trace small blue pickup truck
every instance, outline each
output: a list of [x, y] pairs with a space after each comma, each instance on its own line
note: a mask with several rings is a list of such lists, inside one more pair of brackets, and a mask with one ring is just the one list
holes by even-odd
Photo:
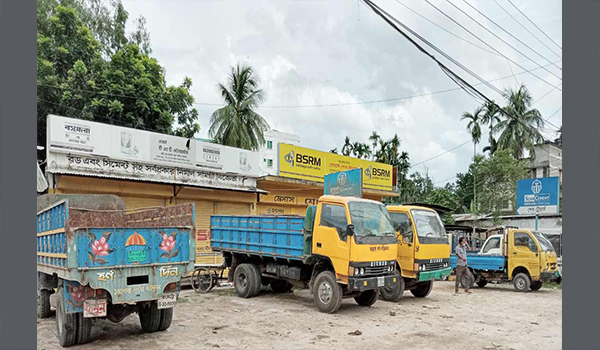
[[170, 326], [179, 291], [180, 279], [194, 269], [195, 248], [194, 205], [190, 204], [168, 207], [158, 207], [143, 211], [127, 212], [122, 198], [110, 195], [46, 195], [38, 198], [37, 231], [38, 309], [38, 315], [42, 318], [51, 317], [53, 306], [56, 311], [57, 331], [60, 345], [64, 347], [90, 342], [92, 318], [106, 318], [113, 322], [119, 322], [132, 313], [138, 313], [142, 329], [146, 332], [164, 331]]

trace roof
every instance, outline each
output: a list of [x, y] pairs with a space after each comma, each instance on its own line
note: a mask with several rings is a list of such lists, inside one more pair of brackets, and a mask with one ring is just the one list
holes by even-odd
[[37, 192], [40, 193], [45, 191], [48, 187], [48, 183], [43, 172], [42, 171], [39, 165], [40, 164], [36, 162], [37, 166]]
[[[472, 231], [473, 229], [473, 227], [472, 226], [460, 225], [452, 224], [448, 224], [450, 225], [444, 225], [446, 230], [455, 230]], [[487, 231], [487, 229], [479, 227], [475, 227], [476, 232], [483, 232]]]

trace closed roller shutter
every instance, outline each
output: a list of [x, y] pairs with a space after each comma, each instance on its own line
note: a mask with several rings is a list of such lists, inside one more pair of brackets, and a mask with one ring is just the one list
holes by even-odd
[[164, 198], [152, 198], [132, 197], [128, 197], [122, 196], [121, 198], [123, 199], [128, 210], [133, 209], [144, 208], [148, 207], [165, 206], [166, 202]]
[[250, 204], [244, 203], [237, 203], [217, 202], [216, 207], [217, 215], [250, 215]]
[[196, 237], [196, 264], [220, 264], [222, 260], [221, 254], [213, 252], [210, 246], [210, 217], [214, 212], [214, 201], [212, 201], [177, 200], [177, 204], [190, 203], [195, 203], [195, 215]]
[[305, 206], [295, 206], [293, 207], [292, 208], [292, 214], [297, 215], [304, 216], [306, 215], [306, 211], [307, 207]]

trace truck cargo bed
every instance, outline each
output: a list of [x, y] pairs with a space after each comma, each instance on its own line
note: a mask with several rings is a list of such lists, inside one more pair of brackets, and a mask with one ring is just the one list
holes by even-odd
[[[476, 254], [467, 254], [467, 263], [469, 267], [476, 270], [499, 271], [503, 271], [504, 269], [506, 258], [500, 255], [491, 255], [483, 256]], [[451, 254], [450, 259], [451, 267], [455, 269], [457, 258], [456, 254]]]
[[235, 252], [262, 256], [295, 260], [302, 260], [304, 244], [303, 230], [305, 218], [298, 216], [211, 216], [211, 246], [214, 251]]

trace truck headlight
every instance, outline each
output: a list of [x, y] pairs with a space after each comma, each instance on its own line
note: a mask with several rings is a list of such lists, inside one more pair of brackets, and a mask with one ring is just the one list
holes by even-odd
[[365, 274], [365, 268], [363, 268], [365, 267], [361, 268], [361, 276], [364, 276]]

